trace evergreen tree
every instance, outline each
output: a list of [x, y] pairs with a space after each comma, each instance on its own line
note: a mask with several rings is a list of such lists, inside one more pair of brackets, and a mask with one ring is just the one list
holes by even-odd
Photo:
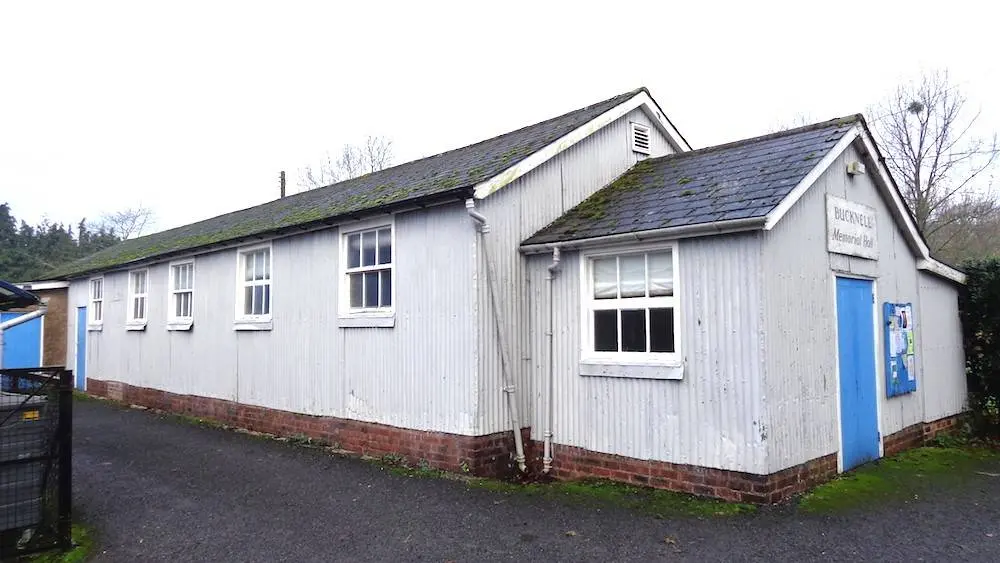
[[8, 204], [2, 203], [0, 207], [0, 279], [18, 282], [32, 281], [43, 278], [49, 271], [118, 243], [120, 239], [105, 226], [90, 227], [84, 218], [76, 226], [76, 234], [74, 238], [73, 227], [44, 219], [40, 224], [33, 226], [22, 220], [19, 225]]

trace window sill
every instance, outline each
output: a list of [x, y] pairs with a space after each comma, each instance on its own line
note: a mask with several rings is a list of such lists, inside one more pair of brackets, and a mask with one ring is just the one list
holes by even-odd
[[395, 314], [383, 314], [381, 315], [366, 315], [342, 316], [338, 318], [338, 326], [342, 328], [393, 328], [395, 323]]
[[192, 319], [185, 321], [172, 321], [167, 323], [166, 329], [169, 331], [187, 331], [192, 329], [193, 323]]
[[102, 324], [88, 324], [87, 327], [87, 331], [90, 332], [100, 332], [104, 329]]
[[620, 360], [593, 359], [579, 361], [579, 373], [583, 376], [606, 377], [614, 377], [640, 379], [676, 380], [683, 380], [684, 368], [682, 363], [676, 361], [668, 362], [651, 362]]
[[234, 322], [233, 329], [235, 331], [268, 331], [272, 330], [272, 322], [269, 320], [264, 321], [250, 320], [238, 320]]
[[146, 322], [144, 321], [142, 322], [130, 322], [126, 324], [126, 331], [144, 331], [146, 328]]

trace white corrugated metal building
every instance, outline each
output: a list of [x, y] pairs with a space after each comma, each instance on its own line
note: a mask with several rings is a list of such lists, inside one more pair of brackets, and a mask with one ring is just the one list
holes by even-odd
[[742, 500], [773, 501], [856, 464], [915, 443], [952, 421], [964, 408], [965, 382], [955, 294], [963, 274], [931, 258], [859, 115], [693, 152], [645, 89], [640, 89], [486, 141], [273, 202], [123, 243], [70, 266], [59, 276], [71, 281], [67, 365], [86, 375], [88, 392], [280, 433], [313, 435], [368, 454], [397, 453], [441, 467], [495, 475], [515, 465], [566, 477], [593, 475]]

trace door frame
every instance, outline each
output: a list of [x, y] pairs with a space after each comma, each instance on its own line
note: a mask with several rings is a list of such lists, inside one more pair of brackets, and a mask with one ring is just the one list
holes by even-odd
[[[73, 352], [74, 361], [73, 370], [73, 388], [85, 391], [87, 386], [86, 361], [86, 357], [88, 342], [87, 342], [89, 335], [86, 324], [87, 316], [89, 313], [87, 306], [79, 306], [75, 308], [76, 317], [74, 324], [75, 329]], [[84, 347], [84, 371], [83, 386], [77, 387], [77, 379], [79, 376], [80, 353], [79, 346], [81, 330], [83, 331]], [[83, 311], [84, 323], [80, 323], [80, 314], [81, 310]]]
[[837, 279], [841, 278], [868, 281], [872, 283], [873, 336], [874, 340], [875, 367], [874, 371], [877, 427], [878, 437], [878, 453], [880, 460], [884, 455], [884, 439], [882, 414], [883, 378], [883, 367], [880, 361], [883, 352], [880, 334], [881, 329], [877, 278], [841, 272], [833, 271], [831, 281], [834, 313], [832, 317], [835, 372], [835, 389], [837, 450], [837, 473], [844, 473], [842, 412], [841, 407], [841, 373], [839, 359], [839, 337], [837, 297]]

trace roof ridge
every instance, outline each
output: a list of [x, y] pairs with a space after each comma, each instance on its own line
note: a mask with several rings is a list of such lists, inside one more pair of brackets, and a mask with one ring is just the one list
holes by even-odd
[[622, 93], [600, 101], [545, 119], [477, 141], [473, 143], [450, 149], [430, 155], [401, 163], [376, 171], [314, 189], [325, 189], [349, 182], [358, 178], [366, 177], [403, 166], [439, 157], [457, 151], [469, 149], [495, 140], [501, 137], [514, 134], [548, 122], [557, 120], [576, 113], [585, 111], [601, 105], [606, 104], [619, 98], [630, 98], [642, 92], [649, 93], [644, 86], [628, 92]]
[[861, 113], [856, 113], [798, 127], [720, 144], [689, 151], [670, 154], [646, 160], [659, 161], [670, 159], [677, 159], [700, 155], [718, 150], [722, 150], [780, 138], [814, 130], [819, 130], [835, 125], [845, 125], [853, 123], [863, 123], [863, 117]]
[[[487, 142], [551, 121], [607, 103], [619, 98], [631, 97], [644, 91], [649, 92], [644, 86], [634, 90], [613, 96], [604, 100], [531, 124], [467, 145], [451, 149], [432, 155], [394, 165], [377, 171], [371, 172], [336, 182], [328, 185], [310, 189], [287, 195], [283, 198], [269, 200], [256, 204], [226, 212], [189, 223], [140, 236], [130, 240], [137, 240], [148, 237], [182, 230], [188, 227], [247, 211], [261, 206], [280, 201], [288, 201], [309, 195], [314, 195], [317, 191], [347, 187], [350, 183], [366, 179], [397, 168], [428, 160], [457, 151], [468, 149]], [[80, 258], [81, 262], [90, 256]], [[459, 188], [467, 186], [455, 186]]]

